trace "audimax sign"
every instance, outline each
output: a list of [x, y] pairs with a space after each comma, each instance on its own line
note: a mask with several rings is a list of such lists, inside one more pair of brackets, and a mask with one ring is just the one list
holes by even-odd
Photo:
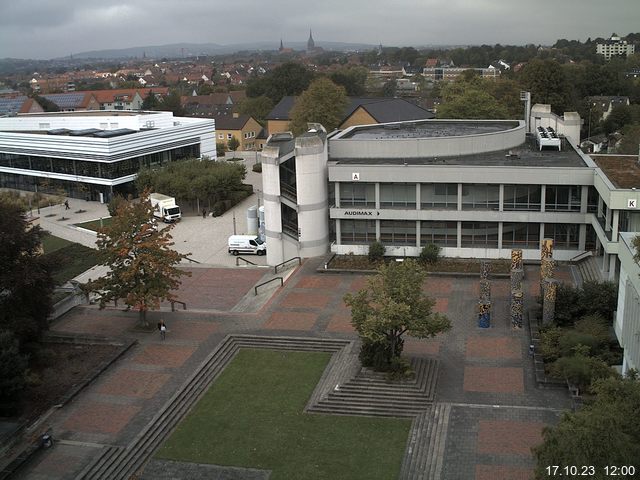
[[343, 212], [345, 216], [361, 216], [363, 217], [374, 216], [374, 212], [377, 217], [380, 213], [376, 211], [364, 210], [347, 210]]

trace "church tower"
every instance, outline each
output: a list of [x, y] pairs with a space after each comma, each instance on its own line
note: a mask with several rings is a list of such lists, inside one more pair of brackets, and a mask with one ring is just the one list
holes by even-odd
[[307, 51], [312, 51], [315, 47], [315, 43], [312, 36], [312, 32], [310, 28], [309, 40], [308, 38], [307, 45]]

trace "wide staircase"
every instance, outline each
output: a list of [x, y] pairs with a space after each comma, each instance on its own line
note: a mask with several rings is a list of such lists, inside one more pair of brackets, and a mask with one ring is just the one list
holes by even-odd
[[401, 469], [400, 480], [437, 480], [441, 478], [448, 426], [451, 410], [451, 404], [445, 403], [435, 403], [429, 410], [418, 415], [413, 422], [407, 447]]
[[100, 453], [76, 478], [76, 480], [127, 480], [139, 470], [179, 422], [188, 412], [220, 374], [241, 348], [260, 348], [281, 350], [312, 351], [335, 353], [343, 350], [353, 342], [336, 339], [321, 339], [290, 337], [264, 337], [248, 335], [230, 335], [225, 338], [187, 380], [143, 430], [142, 430], [127, 447], [105, 446]]
[[581, 260], [576, 264], [577, 270], [581, 280], [580, 282], [581, 284], [587, 281], [595, 281], [599, 282], [602, 281], [602, 276], [600, 272], [599, 261], [602, 261], [601, 257], [590, 256]]
[[415, 374], [411, 380], [389, 380], [387, 374], [373, 371], [369, 369], [363, 368], [352, 377], [342, 382], [331, 385], [322, 397], [312, 405], [308, 406], [307, 411], [319, 413], [376, 416], [413, 417], [422, 413], [429, 409], [434, 397], [438, 372], [438, 360], [425, 358], [412, 358], [411, 364]]

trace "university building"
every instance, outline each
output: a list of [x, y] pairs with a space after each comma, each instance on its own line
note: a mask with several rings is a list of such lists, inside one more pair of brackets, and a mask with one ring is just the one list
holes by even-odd
[[569, 111], [561, 118], [551, 113], [547, 105], [534, 105], [529, 121], [461, 120], [429, 120], [356, 126], [327, 134], [319, 125], [297, 139], [284, 132], [271, 136], [262, 153], [264, 199], [268, 262], [273, 265], [295, 256], [314, 256], [327, 252], [365, 254], [371, 242], [377, 240], [385, 244], [389, 256], [415, 256], [429, 243], [440, 245], [444, 256], [471, 258], [509, 258], [511, 248], [523, 249], [525, 259], [539, 259], [540, 241], [544, 238], [555, 239], [554, 259], [568, 260], [588, 250], [598, 255], [602, 272], [611, 279], [617, 278], [618, 232], [640, 230], [639, 197], [629, 173], [613, 180], [613, 173], [625, 159], [606, 156], [590, 158], [575, 147], [579, 139], [580, 117]]
[[142, 168], [189, 158], [216, 158], [215, 133], [215, 121], [206, 119], [174, 117], [171, 112], [153, 112], [101, 111], [94, 111], [27, 114], [0, 118], [0, 187], [51, 193], [62, 193], [66, 196], [107, 202], [116, 192], [125, 195], [134, 192], [134, 182], [138, 172]]

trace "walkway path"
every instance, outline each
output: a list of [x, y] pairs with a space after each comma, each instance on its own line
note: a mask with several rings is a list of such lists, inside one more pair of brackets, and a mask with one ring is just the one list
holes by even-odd
[[[126, 336], [138, 340], [138, 344], [70, 404], [50, 418], [55, 435], [60, 441], [23, 471], [19, 478], [42, 479], [73, 479], [106, 446], [125, 447], [139, 433], [226, 335], [232, 333], [254, 333], [262, 335], [356, 339], [349, 322], [349, 312], [342, 300], [344, 293], [360, 289], [367, 282], [364, 275], [336, 275], [315, 273], [319, 260], [309, 260], [255, 313], [234, 312], [233, 308], [266, 272], [260, 269], [197, 269], [190, 301], [199, 311], [165, 311], [149, 314], [153, 323], [162, 316], [168, 325], [167, 339], [163, 341], [156, 331], [148, 332], [136, 330], [137, 314], [116, 309], [99, 310], [94, 307], [78, 307], [54, 324], [54, 330]], [[495, 304], [492, 329], [478, 329], [474, 315], [479, 281], [473, 278], [430, 277], [424, 289], [436, 299], [436, 310], [447, 313], [455, 327], [443, 336], [430, 340], [407, 339], [405, 350], [407, 354], [439, 359], [440, 373], [435, 401], [439, 411], [438, 438], [443, 440], [437, 447], [438, 469], [423, 478], [458, 479], [527, 479], [533, 464], [529, 448], [539, 442], [543, 426], [557, 421], [559, 409], [570, 407], [564, 392], [537, 389], [534, 381], [532, 363], [528, 356], [526, 330], [511, 331], [507, 313], [508, 280], [493, 280], [492, 296]], [[536, 269], [527, 268], [528, 302], [533, 298], [538, 277]]]

